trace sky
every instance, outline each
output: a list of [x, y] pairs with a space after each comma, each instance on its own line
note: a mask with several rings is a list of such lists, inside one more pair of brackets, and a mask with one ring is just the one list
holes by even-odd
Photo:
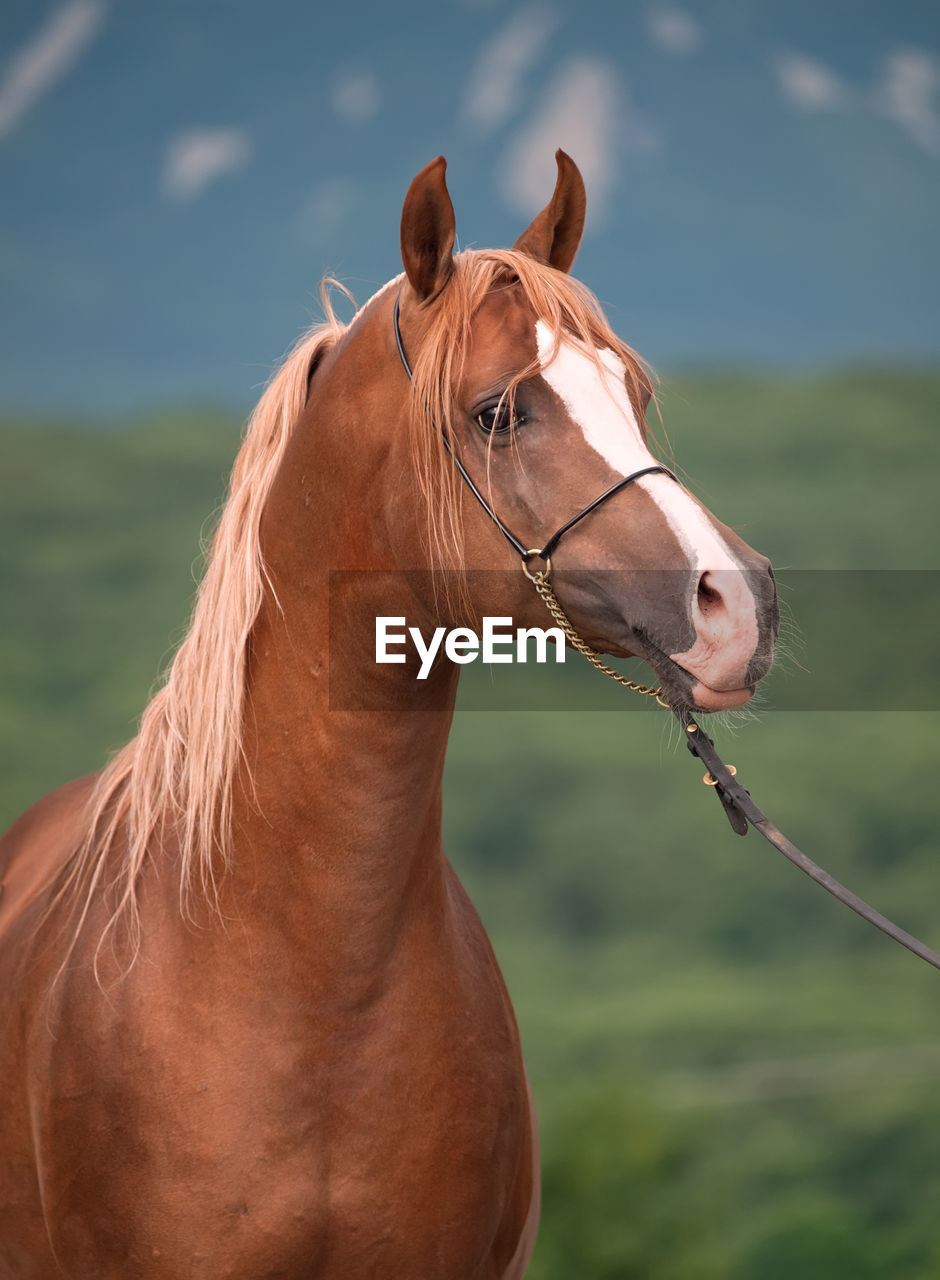
[[618, 332], [661, 370], [714, 364], [777, 369], [936, 360], [940, 347], [940, 4], [910, 0], [712, 0], [678, 5], [652, 0], [402, 0], [396, 4], [305, 0], [5, 0], [0, 18], [0, 411], [102, 413], [198, 401], [246, 409], [294, 338], [319, 315], [319, 281], [332, 272], [362, 301], [399, 270], [398, 223], [403, 196], [415, 171], [443, 152], [462, 246], [509, 245], [552, 194], [555, 147], [563, 146], [581, 166], [588, 187], [588, 226], [575, 271], [601, 298]]

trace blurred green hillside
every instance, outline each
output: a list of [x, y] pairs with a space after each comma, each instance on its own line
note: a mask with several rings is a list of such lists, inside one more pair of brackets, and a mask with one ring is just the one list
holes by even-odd
[[[602, 711], [459, 712], [451, 742], [446, 805], [447, 848], [487, 922], [514, 998], [542, 1120], [545, 1204], [531, 1280], [934, 1280], [940, 1272], [940, 978], [812, 886], [755, 836], [735, 838], [664, 717], [599, 684]], [[239, 423], [196, 411], [110, 424], [4, 421], [0, 431], [0, 827], [41, 793], [95, 767], [126, 738], [186, 620], [201, 539], [239, 442]], [[940, 474], [940, 376], [927, 371], [849, 370], [799, 379], [704, 374], [667, 380], [659, 394], [669, 441], [696, 494], [777, 564], [786, 590], [787, 570], [940, 570], [937, 479]], [[717, 738], [762, 807], [831, 872], [935, 946], [940, 945], [936, 717], [926, 711], [769, 712]], [[842, 636], [847, 671], [867, 624], [896, 663], [930, 673], [940, 632], [940, 607], [928, 589], [898, 612], [879, 590]], [[797, 600], [781, 680], [802, 662]]]

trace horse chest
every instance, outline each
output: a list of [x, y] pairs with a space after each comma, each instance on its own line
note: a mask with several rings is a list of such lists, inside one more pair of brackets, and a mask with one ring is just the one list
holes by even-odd
[[[81, 1273], [87, 1257], [102, 1276], [112, 1255], [144, 1280], [187, 1274], [193, 1277], [338, 1277], [412, 1275], [445, 1280], [503, 1274], [489, 1266], [494, 1250], [501, 1257], [520, 1230], [532, 1195], [532, 1139], [524, 1075], [508, 1007], [498, 990], [469, 993], [452, 987], [445, 974], [423, 974], [420, 985], [392, 986], [357, 1009], [307, 1009], [302, 1019], [282, 988], [272, 992], [265, 1015], [254, 1007], [246, 1020], [218, 1016], [240, 1003], [230, 991], [216, 989], [217, 1012], [176, 1004], [163, 989], [128, 995], [123, 1022], [95, 1028], [85, 1009], [66, 1019], [49, 1070], [49, 1092], [57, 1098], [43, 1142], [47, 1201], [56, 1205], [56, 1249]], [[96, 1043], [93, 1055], [82, 1048], [90, 1037]], [[134, 1013], [146, 1009], [146, 1026]]]

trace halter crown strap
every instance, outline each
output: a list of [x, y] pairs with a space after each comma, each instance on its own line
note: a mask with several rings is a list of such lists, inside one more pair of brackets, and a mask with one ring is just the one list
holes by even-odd
[[[482, 508], [525, 562], [537, 557], [547, 563], [565, 533], [614, 495], [645, 475], [661, 473], [676, 481], [675, 475], [665, 466], [654, 464], [641, 468], [617, 481], [556, 531], [548, 540], [540, 551], [529, 548], [515, 535], [496, 513], [479, 489], [455, 451], [447, 435], [442, 432], [441, 437], [443, 444], [453, 460], [459, 473]], [[400, 327], [400, 294], [396, 297], [393, 313], [393, 325], [396, 344], [402, 365], [409, 379], [413, 381], [413, 371], [406, 353]]]
[[409, 380], [413, 380], [413, 372], [405, 351], [400, 326], [400, 292], [396, 297], [394, 306], [393, 317], [394, 333], [398, 352], [402, 364]]

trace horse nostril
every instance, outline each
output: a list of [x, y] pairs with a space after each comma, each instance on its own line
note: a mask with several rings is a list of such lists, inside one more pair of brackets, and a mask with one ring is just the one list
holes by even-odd
[[698, 607], [702, 615], [707, 616], [722, 605], [722, 594], [709, 581], [709, 571], [702, 574], [698, 584], [697, 593]]

